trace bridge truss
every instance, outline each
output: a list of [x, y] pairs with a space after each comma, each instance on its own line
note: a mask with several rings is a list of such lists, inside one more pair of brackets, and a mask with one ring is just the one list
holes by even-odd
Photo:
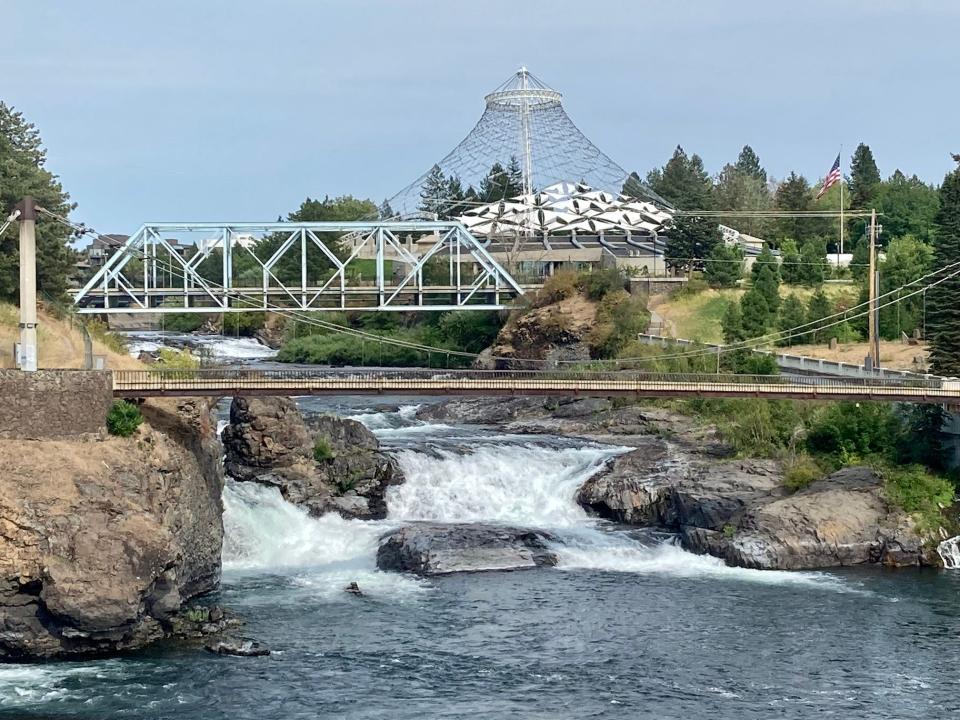
[[[459, 222], [370, 222], [184, 223], [145, 224], [133, 235], [115, 246], [102, 267], [73, 297], [79, 313], [215, 313], [275, 310], [441, 311], [458, 309], [498, 310], [524, 290], [469, 231]], [[338, 240], [346, 233], [353, 239], [344, 250]]]

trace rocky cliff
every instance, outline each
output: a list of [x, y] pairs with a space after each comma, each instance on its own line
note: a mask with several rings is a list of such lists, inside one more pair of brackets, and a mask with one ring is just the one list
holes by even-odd
[[619, 456], [578, 490], [577, 501], [589, 511], [616, 522], [663, 528], [677, 533], [684, 548], [721, 557], [729, 564], [760, 569], [801, 569], [876, 563], [899, 567], [938, 563], [936, 552], [924, 545], [909, 516], [887, 500], [882, 477], [867, 467], [843, 469], [793, 494], [784, 485], [781, 465], [774, 460], [734, 458], [713, 429], [665, 409], [633, 405], [618, 407], [606, 399], [555, 399], [527, 398], [502, 401], [482, 398], [453, 400], [422, 409], [417, 416], [424, 419], [504, 425], [513, 432], [548, 432], [586, 437], [633, 447], [632, 451]]
[[4, 440], [0, 448], [0, 575], [0, 657], [11, 659], [100, 654], [139, 647], [173, 633], [177, 614], [190, 598], [215, 589], [219, 581], [222, 538], [222, 451], [207, 404], [160, 402], [143, 407], [146, 421], [130, 439], [92, 435], [66, 440]]
[[386, 516], [385, 492], [389, 486], [404, 481], [395, 460], [379, 450], [379, 443], [373, 433], [357, 421], [322, 415], [305, 420], [294, 402], [287, 398], [238, 398], [233, 399], [230, 410], [230, 423], [222, 433], [226, 452], [226, 471], [234, 479], [277, 486], [287, 501], [306, 507], [316, 516], [333, 511], [347, 518], [379, 519]]

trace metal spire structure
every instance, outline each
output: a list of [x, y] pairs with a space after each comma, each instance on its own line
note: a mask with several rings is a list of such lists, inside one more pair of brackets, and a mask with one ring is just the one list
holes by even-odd
[[[513, 158], [521, 165], [523, 193], [528, 195], [539, 189], [562, 182], [585, 184], [596, 190], [619, 194], [629, 173], [593, 144], [572, 121], [562, 106], [562, 95], [531, 74], [526, 67], [522, 67], [506, 81], [485, 97], [485, 110], [475, 127], [455, 148], [436, 164], [447, 178], [457, 177], [465, 190], [469, 185], [478, 188], [495, 162], [505, 167]], [[422, 187], [430, 174], [429, 170], [387, 201], [394, 212], [405, 216], [420, 210]], [[662, 202], [652, 191], [644, 187], [645, 198]]]

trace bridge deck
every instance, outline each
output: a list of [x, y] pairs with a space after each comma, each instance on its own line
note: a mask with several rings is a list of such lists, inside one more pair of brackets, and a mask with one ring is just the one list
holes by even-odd
[[722, 375], [696, 375], [623, 372], [607, 373], [496, 371], [422, 371], [240, 370], [146, 370], [114, 372], [114, 393], [115, 397], [273, 395], [280, 396], [369, 394], [438, 396], [449, 395], [509, 395], [680, 397], [756, 397], [772, 399], [814, 399], [894, 401], [917, 403], [960, 404], [960, 388], [936, 378], [896, 382], [889, 379]]

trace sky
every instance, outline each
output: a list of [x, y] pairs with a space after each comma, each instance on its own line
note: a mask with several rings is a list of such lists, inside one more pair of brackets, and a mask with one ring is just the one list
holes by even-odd
[[591, 141], [625, 168], [643, 173], [666, 162], [676, 145], [701, 155], [712, 174], [734, 160], [743, 144], [750, 144], [774, 178], [795, 170], [813, 181], [825, 175], [842, 145], [845, 165], [859, 141], [869, 143], [884, 177], [899, 169], [936, 183], [954, 166], [949, 153], [960, 151], [955, 70], [960, 66], [960, 3], [929, 0], [808, 0], [793, 3], [752, 0], [617, 1], [594, 3], [530, 0], [376, 2], [372, 0], [145, 0], [64, 2], [55, 0], [0, 0], [4, 42], [0, 44], [0, 98], [38, 126], [48, 151], [48, 164], [78, 205], [73, 217], [102, 232], [130, 233], [147, 221], [270, 221], [295, 209], [304, 198], [350, 194], [379, 201], [402, 189], [454, 147], [481, 117], [484, 97], [522, 65], [563, 94], [566, 111]]

